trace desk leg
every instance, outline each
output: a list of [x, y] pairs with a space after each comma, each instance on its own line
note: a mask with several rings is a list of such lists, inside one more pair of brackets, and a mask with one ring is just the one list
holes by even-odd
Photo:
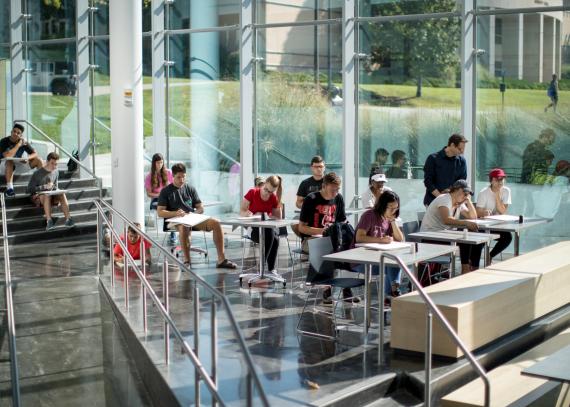
[[490, 243], [488, 240], [485, 244], [485, 258], [484, 265], [485, 267], [489, 266], [490, 262]]
[[365, 301], [364, 308], [364, 332], [365, 340], [367, 340], [370, 323], [370, 282], [371, 270], [372, 266], [369, 264], [365, 264], [365, 272], [364, 276], [365, 280], [365, 294], [364, 303]]
[[452, 242], [451, 245], [454, 248], [452, 252], [450, 257], [451, 261], [451, 277], [455, 277], [456, 273], [456, 249], [457, 245], [456, 242]]
[[514, 256], [519, 256], [519, 252], [520, 236], [520, 232], [516, 231], [515, 231], [514, 236]]
[[378, 362], [381, 366], [383, 363], [383, 357], [384, 335], [384, 301], [385, 295], [384, 290], [385, 266], [384, 259], [385, 258], [381, 257], [379, 267], [379, 278], [380, 286], [378, 290], [379, 306], [378, 304], [379, 312], [379, 332], [378, 355]]

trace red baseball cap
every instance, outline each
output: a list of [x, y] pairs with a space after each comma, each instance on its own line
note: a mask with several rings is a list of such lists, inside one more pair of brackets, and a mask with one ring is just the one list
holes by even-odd
[[506, 174], [503, 169], [499, 168], [495, 168], [490, 171], [489, 176], [490, 179], [495, 178], [505, 178], [506, 176]]

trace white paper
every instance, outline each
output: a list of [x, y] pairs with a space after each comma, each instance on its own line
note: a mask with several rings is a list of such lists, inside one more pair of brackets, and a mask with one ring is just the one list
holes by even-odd
[[489, 225], [497, 223], [497, 220], [495, 219], [490, 219], [484, 218], [486, 219], [466, 219], [467, 221], [475, 223], [478, 225]]
[[518, 221], [519, 217], [514, 215], [491, 215], [484, 218], [487, 219], [491, 219], [501, 221]]
[[176, 217], [165, 219], [171, 225], [181, 224], [186, 225], [192, 227], [201, 223], [209, 219], [211, 216], [200, 214], [193, 213], [189, 213], [180, 217]]
[[42, 191], [38, 192], [39, 195], [61, 195], [66, 193], [67, 191], [68, 190], [57, 189], [56, 190]]
[[378, 250], [383, 251], [403, 249], [410, 249], [410, 243], [400, 242], [394, 241], [390, 243], [356, 243], [355, 247], [364, 247], [368, 249]]
[[[135, 259], [134, 262], [137, 267], [142, 268], [142, 260], [140, 259]], [[116, 264], [119, 267], [124, 267], [124, 263], [123, 261], [124, 259], [120, 260], [122, 261], [117, 261]], [[133, 262], [131, 261], [129, 261], [129, 266], [131, 267], [133, 266]]]
[[249, 216], [239, 217], [236, 219], [241, 220], [261, 220], [261, 215], [252, 215], [254, 216]]

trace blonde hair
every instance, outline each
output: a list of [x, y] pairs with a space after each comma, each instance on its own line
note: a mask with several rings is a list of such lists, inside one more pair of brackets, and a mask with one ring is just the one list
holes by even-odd
[[279, 202], [281, 202], [282, 194], [282, 178], [278, 175], [273, 175], [266, 178], [265, 183], [269, 183], [271, 185], [275, 188], [276, 188], [276, 195], [278, 199]]

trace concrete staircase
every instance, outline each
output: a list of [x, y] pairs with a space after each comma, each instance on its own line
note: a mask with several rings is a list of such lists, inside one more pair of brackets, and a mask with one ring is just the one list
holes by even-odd
[[[6, 197], [6, 203], [8, 238], [11, 243], [18, 243], [96, 232], [96, 212], [94, 202], [99, 196], [99, 190], [95, 179], [88, 178], [80, 179], [77, 173], [69, 173], [64, 165], [60, 164], [59, 169], [59, 188], [68, 190], [67, 197], [72, 217], [76, 224], [74, 228], [64, 228], [65, 219], [60, 208], [54, 208], [52, 212], [56, 227], [48, 232], [45, 231], [46, 223], [43, 208], [34, 206], [26, 189], [33, 171], [14, 174], [14, 189], [16, 193], [15, 197]], [[0, 175], [0, 190], [5, 192], [6, 186], [4, 177]], [[109, 200], [108, 191], [103, 189], [103, 198]]]

